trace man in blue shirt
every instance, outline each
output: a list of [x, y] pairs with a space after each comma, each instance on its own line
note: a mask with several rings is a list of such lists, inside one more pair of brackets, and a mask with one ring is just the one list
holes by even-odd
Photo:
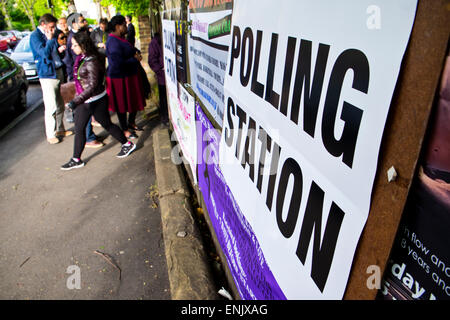
[[65, 50], [65, 46], [59, 46], [55, 34], [57, 19], [50, 14], [45, 14], [40, 18], [38, 28], [30, 35], [30, 45], [35, 61], [37, 61], [37, 70], [42, 90], [45, 109], [45, 130], [48, 142], [53, 145], [60, 142], [59, 138], [73, 134], [73, 132], [65, 130], [63, 119], [64, 115], [64, 102], [60, 92], [60, 86], [64, 79], [64, 75], [62, 69], [63, 65], [58, 53]]

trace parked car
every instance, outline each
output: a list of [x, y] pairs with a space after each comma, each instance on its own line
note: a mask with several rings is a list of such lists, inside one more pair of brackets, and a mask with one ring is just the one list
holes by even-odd
[[20, 65], [21, 65], [25, 72], [28, 81], [38, 81], [37, 68], [30, 46], [30, 36], [25, 36], [19, 43], [12, 53], [11, 52], [10, 58]]
[[25, 36], [21, 31], [15, 30], [11, 30], [15, 35], [18, 41], [19, 41]]
[[0, 52], [6, 52], [9, 48], [7, 38], [4, 36], [0, 35]]
[[14, 49], [17, 44], [19, 40], [18, 41], [16, 34], [15, 35], [14, 31], [8, 30], [6, 31], [0, 31], [0, 35], [6, 37], [8, 44], [11, 49]]
[[0, 113], [4, 113], [11, 110], [17, 111], [21, 111], [26, 108], [27, 102], [28, 81], [25, 75], [23, 68], [3, 53], [0, 53]]

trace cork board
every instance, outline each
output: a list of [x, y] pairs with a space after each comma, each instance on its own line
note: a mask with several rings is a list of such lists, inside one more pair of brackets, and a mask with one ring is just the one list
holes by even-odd
[[[344, 298], [348, 300], [359, 299], [374, 299], [377, 293], [377, 289], [369, 289], [366, 284], [371, 273], [367, 273], [367, 268], [372, 265], [378, 265], [383, 275], [399, 224], [410, 187], [414, 177], [431, 110], [440, 79], [445, 59], [450, 27], [450, 0], [419, 0], [415, 20], [407, 50], [405, 55], [390, 109], [380, 150], [379, 162], [372, 195], [371, 209], [356, 251]], [[387, 170], [393, 165], [398, 173], [398, 180], [388, 183]]]

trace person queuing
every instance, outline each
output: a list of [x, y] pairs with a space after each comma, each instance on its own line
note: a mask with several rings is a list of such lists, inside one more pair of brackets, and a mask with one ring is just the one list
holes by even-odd
[[[125, 38], [127, 31], [125, 17], [118, 15], [112, 18], [108, 25], [109, 36], [106, 45], [106, 53], [108, 60], [108, 66], [106, 74], [106, 79], [110, 110], [117, 112], [120, 125], [126, 136], [132, 138], [138, 138], [133, 130], [143, 130], [135, 124], [137, 112], [144, 109], [146, 104], [143, 83], [146, 79], [142, 79], [140, 69], [140, 59], [142, 59], [136, 48], [131, 45]], [[129, 114], [127, 122], [127, 111]]]
[[[56, 30], [55, 33], [57, 40], [58, 44], [61, 46], [67, 46], [67, 37], [69, 33], [69, 29], [67, 25], [67, 18], [65, 17], [60, 17], [56, 26]], [[65, 51], [59, 52], [59, 54], [60, 58], [63, 64], [63, 65], [62, 69], [64, 74], [64, 78], [63, 83], [67, 83], [67, 72], [64, 60], [67, 50], [63, 50]], [[73, 123], [73, 117], [72, 113], [68, 110], [66, 108], [65, 113], [65, 118], [66, 122], [71, 123]]]
[[[58, 20], [57, 28], [55, 32], [55, 35], [57, 39], [59, 46], [64, 46], [66, 49], [67, 45], [67, 38], [69, 31], [67, 25], [67, 21], [65, 17], [63, 17]], [[58, 53], [63, 64], [64, 79], [63, 83], [67, 82], [67, 74], [65, 65], [63, 61], [67, 50], [63, 50], [58, 52]]]
[[[106, 31], [108, 24], [108, 20], [105, 18], [101, 18], [99, 21], [99, 27], [94, 30], [90, 33], [90, 36], [94, 43], [94, 44], [101, 55], [105, 58], [106, 58], [106, 42], [108, 37], [108, 33]], [[92, 124], [93, 126], [100, 127], [101, 125], [96, 121], [94, 117], [92, 119]]]
[[160, 112], [160, 120], [163, 125], [168, 126], [168, 108], [167, 101], [165, 80], [164, 65], [162, 48], [161, 43], [161, 38], [160, 33], [156, 32], [153, 37], [149, 45], [148, 52], [148, 63], [150, 67], [156, 75], [157, 79], [159, 92]]
[[69, 29], [67, 23], [67, 19], [66, 17], [62, 17], [58, 19], [57, 29], [61, 31], [65, 34], [67, 35], [69, 33]]
[[[69, 81], [74, 81], [73, 75], [73, 71], [74, 63], [77, 57], [71, 46], [71, 40], [73, 36], [79, 32], [83, 32], [88, 33], [87, 26], [87, 22], [85, 18], [79, 13], [72, 13], [67, 20], [69, 25], [71, 29], [68, 36], [67, 41], [67, 51], [65, 57], [63, 61], [66, 66], [66, 69]], [[91, 148], [99, 148], [105, 145], [101, 142], [95, 134], [93, 130], [92, 124], [92, 120], [89, 120], [86, 127], [86, 147]]]
[[127, 28], [126, 39], [134, 48], [135, 44], [135, 37], [136, 35], [135, 28], [131, 21], [132, 19], [133, 18], [129, 15], [127, 15], [126, 18], [126, 24]]
[[106, 42], [108, 37], [108, 33], [106, 31], [108, 24], [108, 20], [105, 18], [101, 18], [99, 22], [99, 27], [94, 30], [90, 35], [94, 43], [98, 50], [102, 55], [106, 56]]
[[64, 62], [65, 63], [69, 81], [73, 81], [73, 67], [76, 56], [71, 47], [71, 40], [74, 34], [75, 34], [79, 31], [80, 27], [79, 23], [80, 19], [83, 19], [82, 15], [78, 13], [73, 13], [68, 17], [67, 21], [70, 30], [68, 34], [67, 43], [68, 43], [67, 50], [65, 57]]
[[64, 103], [61, 95], [60, 88], [64, 76], [62, 69], [63, 65], [58, 53], [65, 51], [65, 45], [59, 47], [55, 34], [57, 19], [50, 14], [45, 14], [40, 18], [38, 28], [30, 35], [30, 45], [33, 56], [37, 63], [37, 68], [39, 79], [41, 85], [45, 110], [45, 129], [47, 140], [50, 144], [55, 144], [60, 142], [59, 138], [72, 135], [73, 131], [66, 131], [64, 124]]
[[110, 115], [108, 111], [108, 102], [106, 90], [104, 85], [105, 71], [105, 65], [103, 56], [99, 53], [88, 34], [83, 32], [78, 32], [72, 38], [72, 47], [77, 56], [73, 71], [77, 93], [74, 99], [65, 105], [69, 108], [74, 110], [75, 118], [75, 133], [74, 150], [72, 158], [65, 164], [61, 166], [61, 170], [69, 170], [82, 167], [86, 164], [81, 160], [81, 156], [84, 149], [86, 136], [85, 135], [86, 125], [93, 114], [101, 126], [105, 129], [117, 140], [122, 144], [121, 150], [117, 155], [118, 159], [126, 157], [135, 150], [136, 145], [127, 139], [122, 130], [111, 122]]

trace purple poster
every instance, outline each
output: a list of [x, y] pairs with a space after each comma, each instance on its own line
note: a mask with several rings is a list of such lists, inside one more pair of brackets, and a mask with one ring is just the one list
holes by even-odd
[[200, 106], [196, 104], [198, 151], [198, 182], [214, 229], [237, 288], [242, 299], [249, 300], [277, 300], [286, 299], [267, 264], [262, 251], [252, 229], [241, 212], [225, 181], [218, 164], [220, 135], [207, 118]]

